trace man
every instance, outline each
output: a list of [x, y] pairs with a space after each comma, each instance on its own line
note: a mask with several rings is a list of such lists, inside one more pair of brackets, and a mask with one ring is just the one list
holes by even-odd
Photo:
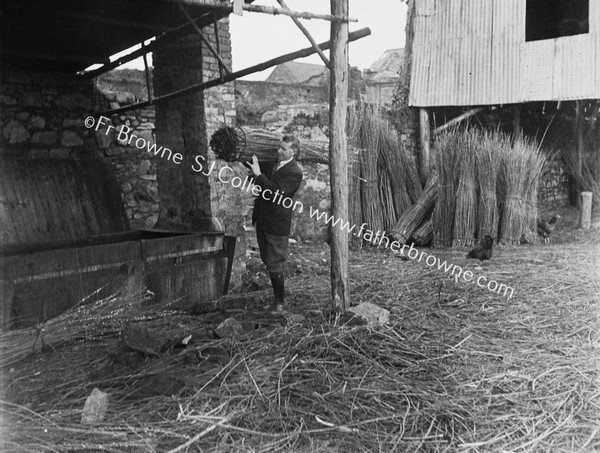
[[302, 171], [294, 158], [294, 151], [295, 137], [291, 135], [285, 135], [280, 142], [278, 149], [278, 163], [269, 176], [262, 174], [257, 158], [253, 154], [252, 163], [248, 165], [255, 177], [253, 182], [261, 188], [261, 194], [255, 199], [252, 222], [255, 226], [260, 255], [269, 273], [273, 288], [275, 310], [282, 313], [284, 306], [284, 264], [287, 258], [288, 250], [288, 239], [291, 227], [292, 211], [292, 203], [283, 200], [287, 198], [292, 199], [299, 188], [303, 177]]

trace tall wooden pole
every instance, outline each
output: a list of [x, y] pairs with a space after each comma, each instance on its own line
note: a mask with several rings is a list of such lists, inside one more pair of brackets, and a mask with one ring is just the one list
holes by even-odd
[[[330, 39], [331, 43], [330, 60], [331, 64], [330, 77], [330, 111], [329, 115], [330, 143], [329, 151], [331, 196], [332, 215], [342, 222], [348, 221], [348, 186], [347, 167], [348, 163], [346, 129], [349, 66], [348, 51], [348, 23], [335, 21], [331, 23]], [[349, 306], [348, 255], [348, 233], [337, 226], [332, 228], [330, 249], [331, 253], [331, 280], [332, 302], [334, 306], [346, 310]], [[348, 0], [330, 0], [331, 10], [331, 15], [337, 17], [348, 17]]]
[[[576, 140], [576, 170], [580, 176], [583, 174], [583, 157], [585, 145], [584, 134], [584, 125], [585, 121], [584, 114], [584, 101], [578, 100], [576, 103], [576, 120], [575, 124]], [[579, 186], [578, 179], [575, 179], [576, 189], [575, 195], [576, 205], [581, 206], [581, 199], [580, 195], [582, 188]]]
[[512, 127], [513, 137], [515, 141], [519, 141], [522, 137], [521, 116], [521, 104], [514, 104], [511, 106], [512, 120]]

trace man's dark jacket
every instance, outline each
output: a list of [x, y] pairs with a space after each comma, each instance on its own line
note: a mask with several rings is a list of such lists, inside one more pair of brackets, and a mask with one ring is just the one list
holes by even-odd
[[[303, 177], [302, 172], [294, 158], [278, 170], [273, 171], [270, 178], [262, 174], [255, 177], [254, 184], [260, 186], [263, 191], [269, 189], [271, 193], [265, 191], [265, 197], [271, 200], [269, 201], [265, 200], [261, 193], [255, 200], [252, 219], [252, 223], [265, 232], [273, 235], [286, 236], [290, 234], [293, 205], [289, 208], [283, 207], [283, 201], [286, 197], [293, 198], [300, 186]], [[274, 201], [277, 189], [282, 196], [277, 198], [278, 202]], [[291, 204], [286, 201], [286, 205]]]

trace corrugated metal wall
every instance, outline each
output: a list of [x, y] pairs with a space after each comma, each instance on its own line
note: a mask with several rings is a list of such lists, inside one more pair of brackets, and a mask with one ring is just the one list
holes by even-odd
[[600, 0], [589, 0], [589, 33], [579, 35], [539, 41], [525, 42], [526, 0], [416, 0], [415, 32], [409, 104], [418, 106], [483, 105], [555, 100], [600, 98]]

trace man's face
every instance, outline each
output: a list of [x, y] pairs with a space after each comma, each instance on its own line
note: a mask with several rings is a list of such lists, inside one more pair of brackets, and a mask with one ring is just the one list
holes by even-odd
[[285, 141], [280, 141], [278, 149], [278, 157], [279, 161], [283, 161], [288, 160], [292, 158], [294, 154], [294, 151], [291, 143], [283, 142]]

